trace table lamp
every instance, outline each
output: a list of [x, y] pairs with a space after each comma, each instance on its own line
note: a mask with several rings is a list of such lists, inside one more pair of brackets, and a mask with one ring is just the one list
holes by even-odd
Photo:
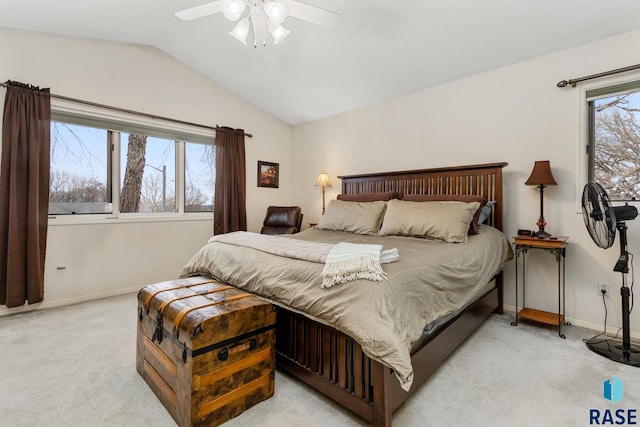
[[538, 186], [540, 193], [540, 216], [537, 222], [538, 231], [533, 234], [540, 239], [548, 238], [551, 234], [545, 231], [545, 227], [547, 224], [544, 218], [543, 211], [543, 199], [544, 187], [548, 185], [557, 185], [550, 168], [550, 162], [546, 160], [544, 161], [535, 161], [533, 169], [530, 176], [525, 183], [525, 185]]
[[325, 188], [327, 187], [331, 187], [331, 184], [328, 175], [325, 171], [322, 171], [319, 175], [315, 183], [315, 186], [321, 186], [322, 188], [322, 215], [326, 214], [325, 213]]

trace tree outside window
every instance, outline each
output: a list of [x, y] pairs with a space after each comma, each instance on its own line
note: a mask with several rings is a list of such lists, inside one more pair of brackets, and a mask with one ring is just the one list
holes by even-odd
[[589, 180], [600, 183], [607, 191], [611, 200], [636, 200], [640, 198], [640, 90], [629, 93], [604, 97], [589, 102], [590, 119], [589, 168]]

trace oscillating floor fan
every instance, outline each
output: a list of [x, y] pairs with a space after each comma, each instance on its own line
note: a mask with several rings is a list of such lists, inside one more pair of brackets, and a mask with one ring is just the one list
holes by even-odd
[[613, 270], [622, 274], [622, 285], [621, 289], [622, 303], [622, 341], [613, 339], [594, 339], [587, 341], [587, 347], [593, 351], [612, 360], [626, 364], [640, 367], [640, 351], [631, 346], [629, 322], [629, 305], [630, 289], [627, 285], [627, 274], [629, 270], [629, 255], [627, 241], [627, 230], [626, 221], [635, 219], [639, 213], [634, 206], [625, 205], [621, 206], [612, 206], [610, 199], [603, 187], [599, 183], [590, 182], [584, 188], [582, 198], [582, 208], [583, 218], [588, 231], [593, 240], [600, 248], [607, 249], [613, 245], [617, 229], [619, 233], [620, 249], [620, 255]]

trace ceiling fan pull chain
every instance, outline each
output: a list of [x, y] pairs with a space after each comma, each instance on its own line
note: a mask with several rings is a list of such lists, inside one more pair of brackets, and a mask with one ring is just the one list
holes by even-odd
[[263, 26], [262, 27], [263, 45], [263, 47], [266, 47], [267, 43], [266, 42], [266, 31], [268, 20], [265, 15], [264, 19], [265, 17], [264, 21], [265, 21]]

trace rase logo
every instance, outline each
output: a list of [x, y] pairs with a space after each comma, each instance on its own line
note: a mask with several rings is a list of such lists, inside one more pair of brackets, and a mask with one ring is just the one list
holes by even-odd
[[613, 403], [616, 403], [622, 399], [623, 395], [623, 384], [621, 380], [615, 376], [611, 376], [613, 378], [605, 380], [603, 384], [604, 388], [603, 395], [605, 399], [609, 400]]
[[[637, 425], [637, 409], [617, 409], [613, 411], [610, 409], [601, 410], [597, 409], [590, 409], [589, 425]], [[613, 375], [610, 379], [603, 381], [603, 398], [614, 403], [619, 402], [623, 397], [623, 381]]]

